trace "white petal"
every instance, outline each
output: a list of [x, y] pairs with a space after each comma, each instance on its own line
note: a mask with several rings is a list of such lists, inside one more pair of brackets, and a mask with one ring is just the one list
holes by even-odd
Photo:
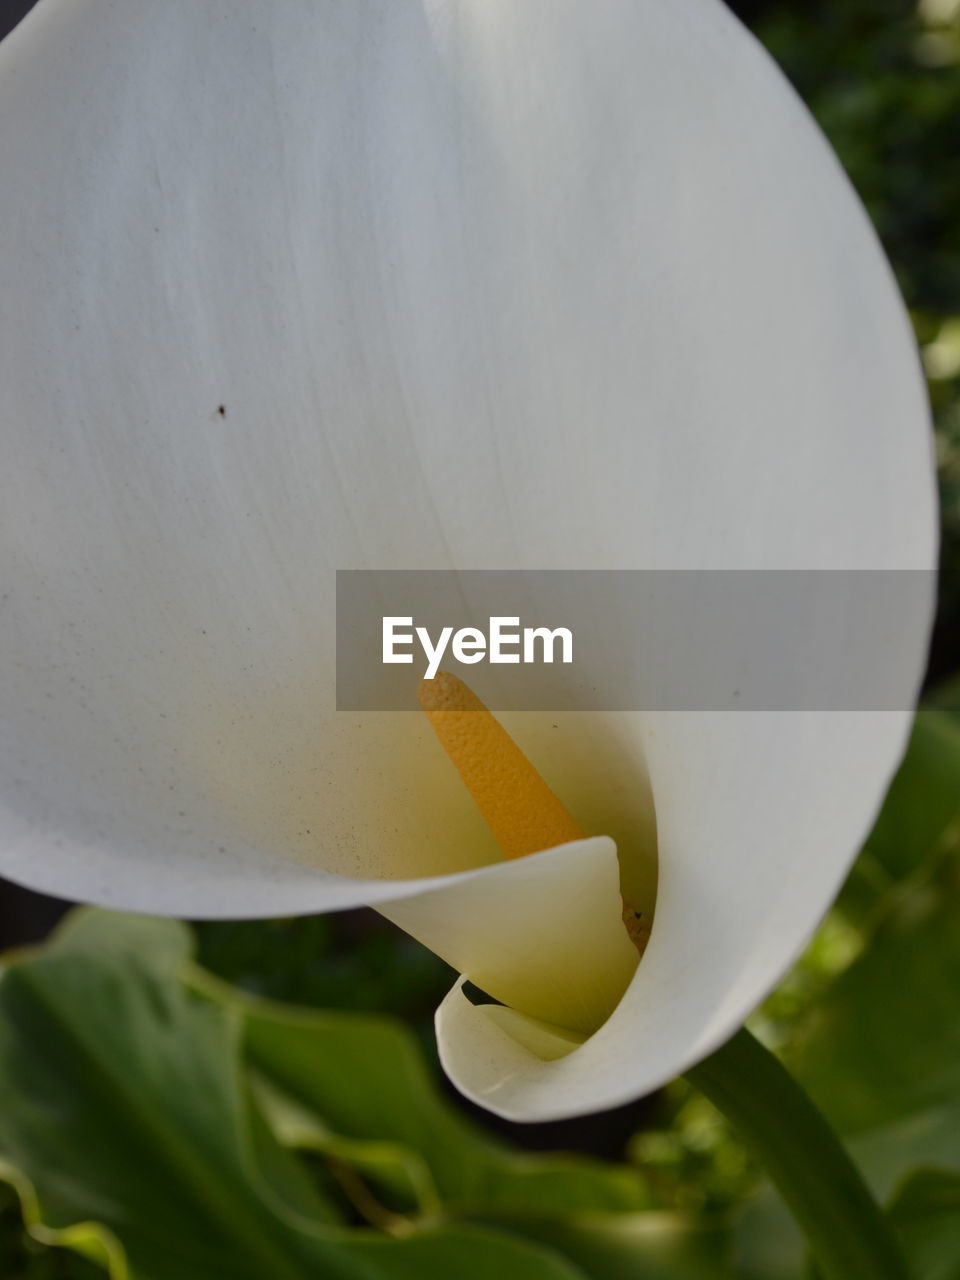
[[382, 913], [442, 957], [486, 993], [519, 1012], [569, 1030], [590, 1033], [605, 1021], [618, 1003], [637, 967], [638, 954], [622, 925], [619, 870], [614, 842], [604, 837], [595, 837], [481, 869], [440, 888], [382, 906]]
[[[503, 1005], [485, 1004], [482, 1008], [485, 1017], [506, 1032], [510, 1039], [532, 1052], [535, 1056], [544, 1061], [552, 1061], [565, 1056], [584, 1042], [587, 1037], [583, 1034], [570, 1031], [565, 1028], [536, 1019]], [[462, 994], [462, 979], [455, 989], [456, 994]], [[457, 1048], [462, 1051], [464, 1046], [458, 1042]]]
[[902, 720], [893, 714], [670, 714], [651, 717], [649, 728], [653, 787], [658, 799], [660, 878], [651, 940], [628, 991], [609, 1021], [580, 1047], [558, 1061], [545, 1061], [535, 1042], [523, 1042], [490, 1019], [485, 1006], [473, 1007], [455, 986], [437, 1013], [438, 1044], [445, 1069], [464, 1094], [508, 1119], [541, 1121], [617, 1105], [663, 1084], [729, 1038], [797, 954], [840, 885], [847, 864], [837, 850], [858, 848], [873, 814], [851, 798], [891, 768], [890, 742]]
[[[930, 435], [919, 367], [889, 271], [832, 155], [778, 73], [716, 0], [334, 0], [320, 5], [252, 0], [44, 0], [0, 49], [0, 371], [4, 440], [0, 495], [5, 578], [0, 821], [0, 869], [13, 878], [69, 896], [185, 915], [251, 915], [338, 907], [416, 892], [417, 881], [359, 880], [461, 871], [491, 861], [496, 852], [424, 724], [397, 713], [358, 719], [333, 712], [333, 570], [347, 567], [930, 568], [935, 557]], [[907, 716], [772, 715], [526, 718], [529, 752], [575, 811], [584, 800], [623, 850], [649, 821], [644, 786], [629, 783], [648, 763], [661, 829], [662, 884], [653, 941], [624, 1001], [597, 1036], [548, 1069], [532, 1060], [497, 1097], [512, 1114], [564, 1114], [610, 1104], [665, 1079], [735, 1026], [809, 935], [866, 829], [905, 739]], [[902, 654], [902, 704], [917, 687], [929, 618], [907, 613], [890, 620]]]

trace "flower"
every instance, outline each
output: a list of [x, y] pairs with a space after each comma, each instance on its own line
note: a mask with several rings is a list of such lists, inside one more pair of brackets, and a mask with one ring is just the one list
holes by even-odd
[[[524, 1008], [473, 1006], [456, 987], [437, 1016], [443, 1063], [463, 1091], [507, 1117], [538, 1120], [608, 1107], [659, 1085], [724, 1041], [785, 969], [824, 912], [867, 829], [906, 739], [907, 711], [511, 715], [506, 724], [590, 837], [505, 864], [424, 718], [398, 712], [356, 717], [334, 711], [333, 571], [340, 568], [930, 569], [936, 548], [930, 434], [919, 367], [889, 270], [833, 156], [775, 68], [716, 0], [281, 0], [265, 9], [259, 0], [43, 0], [0, 49], [0, 263], [5, 635], [0, 870], [15, 880], [69, 897], [153, 913], [252, 917], [376, 904], [422, 933], [447, 928], [478, 970], [500, 967]], [[623, 984], [593, 945], [624, 955], [612, 838], [657, 915], [648, 949], [611, 1017], [593, 1029]], [[930, 611], [913, 608], [888, 619], [905, 707], [919, 681]], [[580, 984], [592, 1006], [582, 1020], [548, 999]]]

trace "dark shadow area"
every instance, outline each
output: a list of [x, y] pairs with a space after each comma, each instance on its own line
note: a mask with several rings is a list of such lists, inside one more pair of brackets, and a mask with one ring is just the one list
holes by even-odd
[[0, 38], [13, 28], [34, 6], [35, 0], [0, 0]]
[[0, 950], [28, 945], [42, 941], [72, 904], [34, 892], [5, 880], [0, 879]]

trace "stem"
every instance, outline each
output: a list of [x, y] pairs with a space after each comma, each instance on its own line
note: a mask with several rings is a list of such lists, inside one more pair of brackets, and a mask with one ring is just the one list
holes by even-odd
[[724, 1114], [765, 1168], [803, 1230], [824, 1280], [908, 1280], [907, 1267], [888, 1223], [836, 1133], [780, 1061], [744, 1028], [703, 1062], [686, 1073], [689, 1080]]

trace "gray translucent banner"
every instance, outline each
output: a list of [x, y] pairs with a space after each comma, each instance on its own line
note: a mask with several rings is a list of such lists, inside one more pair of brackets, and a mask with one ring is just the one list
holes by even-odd
[[[918, 651], [935, 594], [935, 575], [922, 571], [340, 571], [337, 575], [337, 708], [350, 711], [415, 709], [419, 684], [432, 666], [459, 675], [493, 710], [897, 710], [911, 707], [920, 673]], [[393, 661], [385, 662], [385, 636]]]

